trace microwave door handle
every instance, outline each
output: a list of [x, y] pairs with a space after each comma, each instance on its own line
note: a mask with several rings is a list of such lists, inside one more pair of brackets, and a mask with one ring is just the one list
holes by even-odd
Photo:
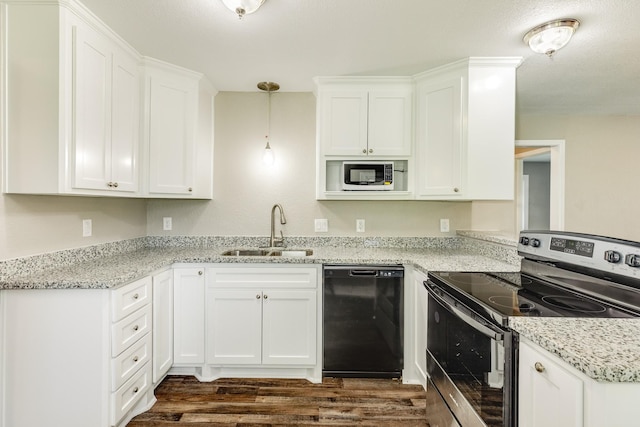
[[[503, 341], [504, 331], [487, 322], [481, 322], [477, 320], [469, 314], [450, 304], [434, 292], [430, 287], [425, 284], [425, 286], [432, 297], [444, 307], [461, 320], [480, 333], [498, 342]], [[440, 289], [442, 292], [446, 292]]]

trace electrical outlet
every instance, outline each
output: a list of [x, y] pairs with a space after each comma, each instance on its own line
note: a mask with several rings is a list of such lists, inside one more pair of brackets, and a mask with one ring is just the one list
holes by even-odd
[[357, 219], [356, 222], [356, 232], [365, 232], [365, 220], [363, 219]]
[[444, 232], [443, 233], [451, 231], [450, 230], [449, 219], [440, 219], [440, 232]]
[[92, 220], [90, 219], [86, 219], [82, 220], [82, 229], [83, 237], [88, 237], [92, 236]]
[[163, 217], [163, 230], [167, 231], [168, 230], [172, 230], [172, 217]]
[[314, 227], [314, 231], [317, 232], [328, 232], [328, 220], [326, 219], [315, 219]]

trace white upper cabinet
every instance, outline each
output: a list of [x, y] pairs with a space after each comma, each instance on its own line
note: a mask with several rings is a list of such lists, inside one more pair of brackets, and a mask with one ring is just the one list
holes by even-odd
[[107, 190], [122, 192], [138, 192], [138, 178], [139, 96], [139, 83], [138, 62], [136, 58], [118, 49], [105, 37], [91, 29], [88, 25], [80, 24], [74, 28], [73, 53], [73, 74], [74, 80], [73, 95], [74, 103], [73, 138], [74, 168], [73, 187], [82, 189]]
[[389, 80], [381, 78], [317, 78], [319, 144], [323, 155], [336, 156], [411, 156], [412, 122], [412, 85], [410, 79], [401, 78]]
[[144, 193], [150, 197], [164, 197], [211, 198], [212, 186], [213, 100], [215, 92], [203, 79], [202, 75], [176, 66], [147, 58], [145, 62], [145, 92], [144, 159], [143, 175], [146, 186]]
[[513, 200], [514, 188], [515, 102], [515, 72], [522, 58], [468, 58], [415, 76], [417, 104], [416, 121], [416, 199]]
[[2, 12], [6, 25], [2, 30], [3, 87], [11, 87], [2, 96], [9, 121], [2, 135], [6, 176], [4, 191], [11, 193], [133, 196], [137, 194], [137, 165], [139, 130], [139, 87], [138, 54], [78, 3], [44, 4], [27, 2], [3, 4]]

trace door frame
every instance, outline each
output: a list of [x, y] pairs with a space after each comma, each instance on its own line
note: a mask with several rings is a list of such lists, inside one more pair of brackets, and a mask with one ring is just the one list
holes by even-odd
[[522, 230], [523, 224], [523, 195], [521, 191], [522, 185], [523, 167], [524, 159], [545, 152], [550, 152], [550, 230], [564, 231], [565, 203], [565, 140], [515, 140], [515, 147], [530, 147], [535, 149], [524, 153], [515, 154], [516, 164], [516, 225], [518, 233]]

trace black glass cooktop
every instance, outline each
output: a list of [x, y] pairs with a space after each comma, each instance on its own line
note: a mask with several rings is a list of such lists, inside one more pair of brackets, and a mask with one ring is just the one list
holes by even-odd
[[495, 318], [497, 314], [505, 318], [516, 316], [565, 317], [621, 318], [638, 317], [639, 314], [610, 304], [537, 279], [522, 273], [490, 273], [468, 272], [431, 272], [428, 277], [433, 281], [469, 307], [478, 312], [487, 312]]

